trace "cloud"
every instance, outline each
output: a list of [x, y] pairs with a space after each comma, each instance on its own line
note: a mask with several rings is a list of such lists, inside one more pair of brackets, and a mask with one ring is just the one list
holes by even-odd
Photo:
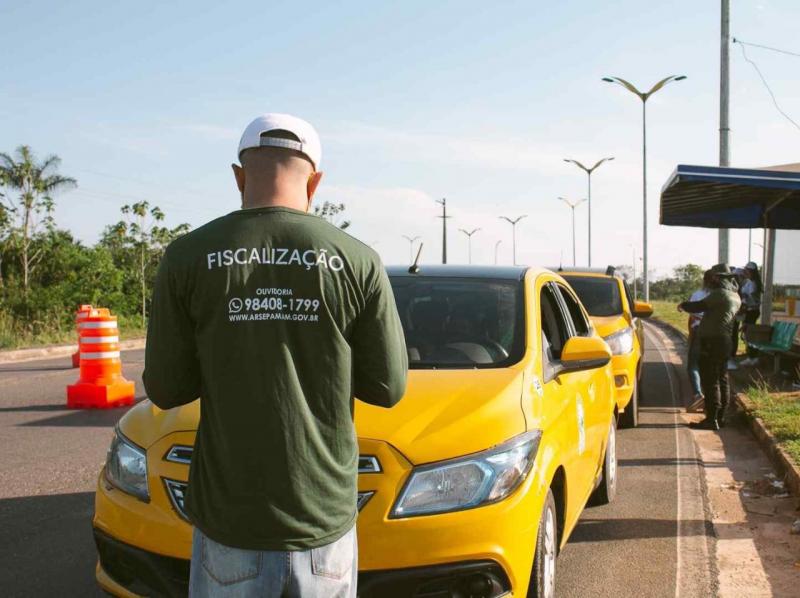
[[334, 125], [324, 136], [324, 143], [342, 146], [356, 146], [406, 161], [468, 166], [479, 166], [483, 168], [522, 170], [545, 174], [553, 172], [554, 156], [559, 156], [564, 152], [560, 147], [511, 138], [486, 137], [435, 134], [396, 130], [355, 122], [345, 122]]
[[189, 132], [214, 141], [238, 141], [241, 131], [232, 127], [228, 127], [209, 124], [185, 124], [183, 125], [176, 125], [172, 128], [176, 130]]

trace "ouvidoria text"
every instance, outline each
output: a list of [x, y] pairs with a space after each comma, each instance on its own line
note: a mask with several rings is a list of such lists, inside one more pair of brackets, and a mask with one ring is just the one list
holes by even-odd
[[339, 255], [331, 254], [325, 249], [307, 249], [271, 248], [264, 247], [260, 248], [242, 248], [221, 250], [207, 254], [207, 264], [209, 270], [216, 268], [227, 267], [235, 265], [249, 265], [253, 264], [283, 266], [301, 266], [309, 270], [313, 268], [324, 268], [339, 272], [345, 267], [344, 261]]

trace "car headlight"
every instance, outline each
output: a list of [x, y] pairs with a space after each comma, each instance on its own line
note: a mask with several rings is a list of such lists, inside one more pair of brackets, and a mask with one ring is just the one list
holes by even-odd
[[634, 332], [632, 328], [626, 328], [604, 338], [614, 355], [618, 355], [630, 353], [633, 349]]
[[483, 452], [468, 456], [419, 467], [414, 469], [391, 513], [391, 518], [398, 518], [463, 510], [497, 502], [507, 497], [523, 482], [533, 465], [541, 436], [540, 429], [522, 434], [503, 444]]
[[147, 477], [147, 464], [145, 451], [131, 442], [115, 429], [115, 434], [108, 452], [105, 469], [106, 479], [117, 488], [142, 500], [149, 501], [149, 495]]

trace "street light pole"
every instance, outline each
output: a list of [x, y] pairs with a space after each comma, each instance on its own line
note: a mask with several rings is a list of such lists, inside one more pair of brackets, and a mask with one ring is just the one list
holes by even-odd
[[576, 165], [587, 173], [588, 183], [588, 266], [591, 267], [592, 263], [592, 227], [591, 176], [594, 170], [598, 168], [603, 162], [614, 160], [614, 157], [607, 157], [601, 159], [590, 168], [586, 167], [580, 162], [574, 159], [564, 158], [564, 161], [572, 163]]
[[647, 215], [647, 165], [646, 124], [646, 101], [659, 90], [672, 81], [680, 81], [686, 79], [685, 75], [674, 76], [674, 74], [659, 81], [647, 92], [641, 92], [631, 83], [619, 77], [602, 77], [603, 81], [620, 85], [638, 97], [642, 102], [642, 109], [643, 173], [643, 274], [644, 300], [649, 303], [648, 246], [648, 239], [647, 232], [648, 228]]
[[515, 231], [517, 223], [528, 215], [522, 215], [514, 219], [509, 218], [505, 216], [500, 216], [499, 218], [508, 221], [512, 226], [512, 259], [513, 265], [516, 265], [516, 240]]
[[442, 264], [447, 264], [447, 237], [446, 220], [451, 217], [447, 217], [446, 204], [446, 198], [442, 198], [441, 200], [436, 200], [436, 202], [442, 205], [442, 215], [438, 217], [442, 219]]
[[502, 240], [498, 240], [495, 244], [494, 249], [494, 264], [497, 265], [498, 263], [498, 250], [499, 246], [502, 242]]
[[468, 237], [468, 263], [471, 264], [471, 241], [472, 235], [482, 229], [476, 228], [471, 231], [468, 231], [464, 229], [458, 229], [462, 232]]
[[587, 199], [584, 198], [574, 202], [562, 197], [557, 198], [562, 201], [566, 204], [571, 208], [572, 226], [572, 240], [573, 262], [573, 267], [577, 266], [576, 265], [576, 251], [575, 218], [575, 208]]
[[[719, 166], [726, 167], [730, 165], [730, 148], [729, 143], [730, 129], [729, 125], [730, 69], [729, 51], [730, 47], [730, 0], [721, 0], [720, 59], [720, 87]], [[718, 229], [718, 263], [728, 263], [730, 255], [729, 246], [729, 229]]]
[[410, 248], [410, 263], [413, 263], [414, 258], [413, 251], [413, 245], [415, 241], [421, 238], [420, 236], [416, 236], [412, 237], [406, 235], [402, 235], [408, 242], [409, 240]]

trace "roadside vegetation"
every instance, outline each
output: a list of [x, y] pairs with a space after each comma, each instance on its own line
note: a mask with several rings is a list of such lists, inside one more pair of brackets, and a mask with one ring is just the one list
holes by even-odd
[[754, 415], [762, 419], [766, 427], [775, 437], [778, 442], [787, 452], [796, 464], [800, 465], [800, 393], [771, 393], [766, 385], [762, 383], [752, 387], [746, 393], [749, 400], [754, 406]]
[[[110, 308], [119, 319], [120, 331], [123, 340], [144, 336], [150, 304], [150, 295], [159, 262], [167, 244], [191, 229], [186, 223], [171, 227], [165, 225], [166, 215], [156, 204], [145, 201], [120, 206], [120, 219], [103, 227], [97, 244], [88, 245], [74, 238], [70, 231], [60, 228], [54, 218], [55, 200], [79, 185], [77, 180], [59, 172], [60, 159], [52, 154], [40, 160], [30, 147], [22, 145], [11, 153], [0, 153], [0, 350], [75, 341], [74, 313], [79, 304], [89, 304]], [[344, 229], [351, 224], [344, 216], [345, 205], [326, 202], [315, 208], [315, 213]]]

